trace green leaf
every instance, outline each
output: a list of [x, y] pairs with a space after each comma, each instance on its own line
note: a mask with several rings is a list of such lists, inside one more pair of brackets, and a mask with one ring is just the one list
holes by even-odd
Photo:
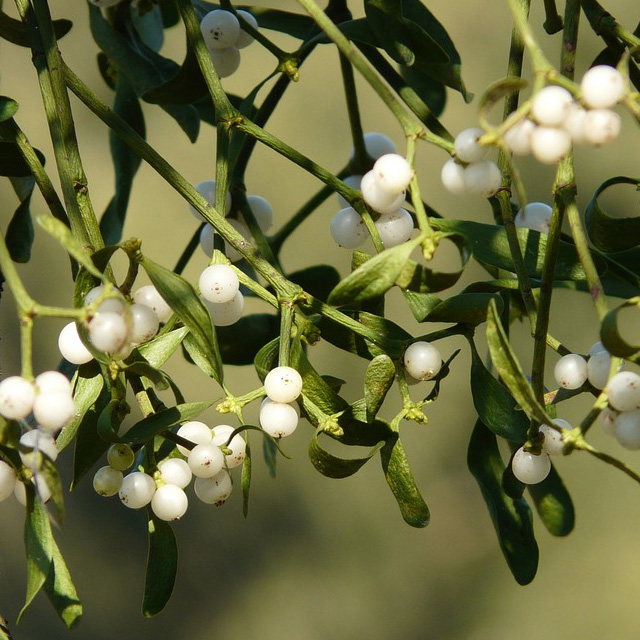
[[[141, 159], [121, 138], [110, 130], [109, 137], [110, 149], [115, 175], [115, 192], [100, 221], [100, 229], [106, 245], [114, 245], [120, 241], [125, 220], [134, 177], [141, 163]], [[144, 139], [146, 134], [144, 116], [135, 92], [125, 74], [118, 74], [116, 82], [113, 110], [124, 120]]]
[[[0, 37], [16, 45], [24, 47], [31, 47], [32, 43], [25, 25], [19, 20], [15, 19], [0, 11]], [[53, 26], [55, 35], [58, 40], [64, 37], [70, 30], [72, 26], [72, 22], [65, 19], [53, 20]]]
[[405, 30], [402, 14], [402, 0], [365, 0], [364, 4], [367, 20], [378, 41], [392, 59], [401, 64], [412, 65], [415, 60], [415, 55], [408, 45], [408, 35]]
[[216, 379], [218, 374], [209, 359], [205, 355], [199, 344], [197, 343], [192, 334], [188, 334], [183, 341], [182, 345], [191, 362], [207, 375], [213, 379]]
[[325, 265], [315, 265], [292, 273], [288, 275], [288, 279], [292, 282], [301, 286], [304, 290], [320, 300], [327, 300], [331, 291], [340, 282], [340, 277], [338, 272], [333, 266]]
[[277, 447], [274, 441], [271, 438], [263, 437], [263, 455], [269, 474], [272, 478], [276, 478]]
[[33, 181], [27, 196], [23, 199], [18, 207], [15, 211], [7, 228], [5, 240], [12, 260], [19, 263], [25, 263], [29, 261], [31, 256], [31, 251], [34, 239], [34, 228], [30, 210], [30, 202], [34, 183]]
[[367, 300], [382, 295], [393, 286], [403, 270], [410, 255], [423, 239], [419, 236], [412, 240], [392, 248], [383, 251], [372, 258], [359, 267], [337, 285], [332, 291], [328, 299], [329, 304], [340, 305]]
[[588, 234], [590, 239], [596, 248], [606, 253], [614, 253], [634, 248], [640, 244], [640, 218], [634, 211], [630, 217], [611, 217], [599, 203], [598, 198], [604, 191], [611, 187], [622, 184], [635, 186], [636, 190], [640, 190], [640, 180], [623, 176], [617, 176], [602, 183], [595, 191], [585, 210], [585, 221]]
[[98, 417], [97, 424], [97, 432], [100, 438], [108, 443], [113, 443], [122, 442], [118, 432], [123, 421], [129, 411], [129, 407], [124, 400], [112, 398], [105, 407]]
[[524, 411], [519, 410], [517, 403], [504, 385], [494, 378], [486, 368], [481, 359], [472, 340], [470, 340], [472, 358], [471, 369], [471, 389], [474, 406], [483, 424], [495, 434], [511, 442], [522, 443], [526, 441], [529, 421]]
[[416, 320], [420, 322], [441, 322], [477, 325], [486, 322], [487, 308], [489, 301], [495, 298], [500, 313], [503, 305], [501, 298], [494, 293], [462, 293], [443, 300], [431, 294], [423, 294], [407, 291], [403, 293]]
[[503, 100], [507, 96], [517, 93], [524, 89], [529, 84], [520, 77], [506, 77], [492, 84], [483, 94], [480, 99], [478, 107], [481, 121], [487, 122], [489, 114], [495, 105]]
[[68, 629], [72, 629], [79, 623], [83, 612], [83, 608], [78, 596], [70, 574], [63, 557], [55, 541], [52, 538], [52, 563], [43, 589], [58, 614]]
[[63, 223], [59, 220], [48, 214], [41, 214], [36, 217], [37, 223], [48, 233], [57, 240], [68, 253], [90, 274], [102, 282], [105, 279], [102, 273], [95, 267], [89, 255], [85, 250], [82, 245], [73, 235], [70, 229]]
[[40, 499], [36, 498], [34, 485], [30, 482], [25, 485], [27, 502], [26, 507], [26, 516], [24, 537], [27, 560], [27, 587], [25, 603], [18, 616], [17, 621], [20, 622], [27, 609], [44, 584], [49, 573], [52, 562], [53, 550], [53, 539], [47, 510]]
[[17, 111], [19, 107], [18, 103], [11, 98], [4, 96], [0, 96], [0, 122], [3, 122], [13, 117]]
[[146, 571], [144, 596], [142, 610], [145, 617], [153, 617], [162, 611], [170, 599], [173, 589], [177, 572], [178, 552], [176, 540], [172, 528], [168, 523], [156, 518], [148, 508], [149, 520], [148, 526], [149, 538], [149, 546]]
[[162, 366], [179, 347], [182, 343], [185, 337], [189, 335], [189, 331], [187, 327], [180, 327], [166, 333], [159, 335], [153, 339], [137, 347], [138, 354], [142, 357], [153, 367], [158, 368]]
[[98, 432], [98, 420], [111, 400], [110, 390], [104, 389], [100, 394], [93, 405], [88, 408], [74, 429], [75, 441], [73, 467], [73, 476], [71, 486], [72, 491], [76, 487], [85, 475], [106, 452], [111, 443], [101, 438]]
[[519, 584], [524, 585], [532, 581], [537, 571], [539, 553], [533, 530], [533, 523], [531, 511], [526, 501], [522, 498], [514, 500], [505, 494], [501, 485], [502, 477], [505, 467], [499, 452], [496, 437], [481, 421], [477, 421], [471, 436], [467, 456], [468, 467], [480, 488], [498, 537], [499, 543], [510, 570]]
[[257, 20], [260, 28], [277, 31], [305, 41], [310, 34], [317, 30], [315, 23], [311, 17], [291, 12], [263, 7], [255, 6], [251, 8], [251, 12]]
[[[31, 170], [24, 158], [17, 144], [11, 141], [0, 140], [0, 176], [23, 177], [29, 177], [32, 175]], [[38, 150], [35, 151], [41, 163], [45, 164], [45, 156]]]
[[570, 496], [556, 469], [552, 466], [551, 470], [546, 479], [536, 485], [528, 485], [529, 492], [540, 517], [548, 531], [555, 536], [566, 536], [573, 530], [575, 522], [575, 513], [573, 504]]
[[143, 419], [130, 428], [123, 437], [122, 440], [132, 444], [141, 444], [153, 438], [171, 427], [183, 422], [191, 420], [196, 417], [213, 404], [213, 400], [209, 402], [200, 402], [186, 403], [162, 410]]
[[339, 479], [348, 477], [354, 474], [376, 454], [384, 445], [384, 441], [379, 442], [365, 457], [348, 459], [341, 458], [330, 453], [321, 446], [318, 441], [318, 437], [322, 432], [322, 428], [317, 428], [310, 443], [308, 453], [310, 460], [317, 471], [326, 477]]
[[267, 374], [273, 367], [278, 356], [279, 344], [279, 336], [263, 346], [257, 354], [254, 360], [254, 365], [257, 373], [261, 381], [263, 381]]
[[429, 524], [430, 516], [429, 510], [415, 483], [404, 449], [397, 433], [393, 433], [387, 440], [381, 450], [381, 461], [386, 480], [398, 504], [403, 518], [411, 527], [425, 527]]
[[263, 346], [279, 336], [280, 324], [279, 317], [273, 314], [260, 313], [243, 316], [239, 321], [230, 326], [216, 327], [217, 336], [219, 344], [220, 352], [223, 363], [233, 365], [246, 365], [252, 363]]
[[506, 386], [515, 400], [528, 416], [544, 424], [551, 424], [551, 419], [544, 408], [537, 400], [532, 388], [523, 371], [510, 345], [500, 321], [495, 301], [493, 299], [489, 305], [487, 319], [487, 341], [491, 359]]
[[375, 357], [368, 365], [365, 375], [365, 397], [367, 422], [371, 421], [377, 414], [387, 394], [393, 383], [395, 376], [395, 367], [390, 357], [384, 353]]
[[121, 369], [127, 375], [131, 374], [146, 378], [159, 390], [165, 390], [172, 387], [171, 379], [166, 373], [152, 366], [148, 363], [146, 361], [134, 360]]
[[57, 469], [53, 461], [47, 456], [42, 453], [42, 465], [39, 472], [44, 479], [51, 493], [51, 501], [55, 506], [58, 513], [58, 522], [61, 527], [64, 523], [65, 519], [65, 511], [61, 481]]
[[620, 313], [629, 308], [637, 308], [640, 304], [640, 297], [634, 297], [626, 301], [621, 305], [610, 311], [606, 314], [602, 322], [600, 333], [601, 340], [606, 349], [611, 353], [616, 356], [624, 358], [628, 358], [632, 356], [640, 350], [640, 344], [631, 344], [624, 339], [620, 333], [618, 327], [618, 317]]
[[183, 323], [189, 330], [203, 357], [218, 383], [221, 384], [223, 379], [223, 369], [215, 332], [210, 316], [192, 285], [179, 275], [144, 257], [141, 263], [155, 287]]
[[161, 9], [157, 4], [153, 4], [149, 10], [148, 8], [143, 12], [132, 6], [130, 9], [130, 15], [133, 27], [143, 43], [152, 50], [158, 52], [162, 47], [164, 40], [164, 28]]
[[400, 64], [399, 73], [401, 77], [409, 87], [411, 87], [420, 98], [428, 107], [433, 117], [437, 118], [442, 114], [446, 105], [447, 96], [445, 87], [442, 82], [434, 78], [426, 76], [413, 67], [408, 67]]

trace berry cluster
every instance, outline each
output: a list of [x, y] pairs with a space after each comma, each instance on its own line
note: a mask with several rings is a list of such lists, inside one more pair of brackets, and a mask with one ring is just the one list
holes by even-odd
[[264, 389], [267, 396], [261, 404], [259, 418], [260, 425], [265, 432], [275, 438], [281, 438], [292, 434], [297, 427], [300, 415], [299, 409], [296, 402], [302, 391], [302, 379], [299, 373], [291, 367], [285, 366], [278, 366], [270, 371], [264, 379]]
[[201, 21], [200, 28], [216, 71], [221, 78], [227, 77], [233, 74], [239, 67], [241, 59], [240, 49], [247, 47], [254, 42], [253, 36], [243, 29], [237, 16], [239, 16], [254, 29], [258, 29], [257, 19], [250, 13], [243, 10], [237, 10], [235, 14], [229, 11], [219, 9], [207, 13]]

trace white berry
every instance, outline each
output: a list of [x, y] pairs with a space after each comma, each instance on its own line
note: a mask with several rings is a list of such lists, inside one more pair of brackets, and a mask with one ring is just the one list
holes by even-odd
[[611, 108], [622, 98], [625, 92], [625, 82], [623, 77], [618, 70], [613, 67], [606, 65], [598, 65], [589, 69], [583, 76], [580, 86], [582, 97], [585, 103], [590, 109]]
[[259, 227], [263, 232], [267, 232], [272, 227], [274, 214], [271, 204], [263, 197], [256, 195], [247, 195], [247, 201]]
[[490, 197], [495, 194], [502, 184], [502, 176], [496, 163], [490, 160], [484, 160], [468, 165], [464, 170], [463, 177], [467, 192], [472, 194], [486, 197]]
[[157, 314], [149, 307], [140, 303], [135, 303], [130, 306], [131, 320], [132, 324], [130, 333], [128, 337], [129, 341], [134, 344], [140, 344], [150, 340], [158, 333], [160, 321]]
[[374, 222], [385, 248], [390, 248], [406, 242], [411, 236], [414, 230], [414, 222], [412, 217], [406, 209], [401, 208], [393, 212], [381, 214], [380, 218]]
[[214, 229], [212, 225], [207, 222], [202, 228], [200, 232], [199, 239], [199, 243], [202, 250], [210, 259], [213, 255], [214, 247], [214, 241], [215, 233]]
[[233, 486], [230, 475], [226, 470], [222, 469], [215, 476], [208, 478], [196, 478], [194, 485], [194, 490], [198, 498], [203, 502], [207, 504], [215, 504], [219, 506], [228, 498], [232, 491]]
[[275, 402], [286, 403], [292, 402], [298, 398], [301, 392], [303, 383], [300, 375], [294, 368], [287, 366], [278, 366], [270, 371], [265, 378], [264, 383], [264, 388], [268, 397]]
[[339, 211], [333, 218], [330, 224], [330, 233], [334, 241], [340, 246], [349, 249], [353, 249], [359, 247], [366, 241], [369, 236], [368, 231], [362, 218], [353, 208], [348, 206]]
[[173, 313], [172, 309], [153, 285], [148, 285], [138, 288], [133, 296], [134, 303], [142, 304], [152, 309], [156, 314], [161, 323], [165, 323], [169, 320]]
[[547, 86], [542, 89], [534, 96], [531, 106], [531, 112], [533, 117], [539, 124], [552, 127], [561, 126], [568, 114], [573, 102], [573, 96], [565, 89], [558, 86]]
[[414, 378], [420, 380], [427, 380], [431, 379], [437, 375], [441, 369], [442, 361], [441, 355], [437, 347], [428, 342], [419, 341], [413, 343], [406, 348], [404, 355], [404, 365], [407, 372]]
[[55, 461], [58, 456], [58, 450], [56, 442], [52, 435], [39, 429], [34, 429], [24, 433], [20, 439], [20, 444], [33, 450], [19, 453], [24, 465], [33, 470], [40, 469], [40, 459], [37, 452], [40, 452], [48, 457], [51, 461]]
[[239, 68], [241, 60], [241, 55], [239, 49], [234, 46], [224, 49], [209, 49], [209, 53], [214, 66], [220, 78], [230, 77]]
[[[244, 30], [241, 24], [241, 29], [237, 40], [235, 46], [240, 49], [251, 45], [254, 41], [254, 37]], [[243, 10], [237, 10], [236, 14], [243, 19], [252, 27], [257, 30], [259, 26], [255, 17], [247, 11]]]
[[537, 160], [544, 164], [555, 164], [565, 157], [570, 150], [571, 146], [571, 138], [568, 132], [562, 129], [544, 126], [537, 126], [531, 134], [531, 143], [532, 153]]
[[[46, 503], [51, 497], [51, 491], [43, 475], [41, 474], [36, 474], [30, 481], [36, 492], [36, 498], [40, 500], [42, 503]], [[16, 480], [14, 487], [14, 495], [19, 503], [24, 506], [26, 506], [26, 491], [25, 486], [21, 480]]]
[[640, 408], [640, 376], [634, 372], [628, 371], [622, 371], [611, 377], [606, 386], [605, 390], [608, 396], [609, 403], [612, 408], [620, 412], [631, 411]]
[[531, 154], [531, 136], [536, 125], [530, 119], [523, 119], [516, 123], [506, 131], [503, 137], [504, 142], [511, 152], [517, 156], [525, 156]]
[[514, 219], [514, 224], [516, 228], [525, 228], [535, 230], [548, 235], [552, 213], [552, 209], [548, 204], [539, 202], [532, 202], [525, 205], [524, 209], [519, 210]]
[[[365, 149], [368, 155], [375, 160], [386, 154], [394, 154], [398, 151], [392, 140], [383, 134], [375, 132], [368, 132], [363, 135]], [[352, 147], [350, 157], [353, 158], [354, 154], [354, 150]]]
[[152, 477], [144, 472], [137, 471], [127, 475], [124, 479], [118, 493], [123, 504], [129, 508], [134, 509], [138, 509], [145, 506], [150, 503], [156, 490], [156, 486]]
[[[357, 190], [361, 190], [362, 175], [352, 175], [344, 178], [343, 182], [349, 186]], [[342, 196], [340, 194], [336, 194], [340, 209], [350, 207], [350, 203]]]
[[[551, 426], [546, 424], [542, 424], [539, 429], [544, 436], [544, 439], [542, 447], [543, 451], [550, 455], [558, 455], [562, 453], [564, 443], [562, 433]], [[573, 427], [568, 422], [562, 419], [554, 419], [553, 423], [558, 427], [565, 430], [569, 430]]]
[[207, 267], [201, 274], [199, 280], [199, 286], [201, 294], [206, 300], [216, 303], [224, 303], [229, 302], [235, 297], [238, 292], [240, 284], [237, 274], [233, 268], [224, 264], [218, 264]]
[[618, 137], [621, 130], [621, 117], [615, 112], [608, 109], [594, 109], [587, 112], [585, 119], [585, 139], [590, 143], [594, 145], [599, 146], [610, 143]]
[[212, 443], [219, 447], [224, 446], [231, 450], [230, 454], [225, 455], [225, 461], [228, 468], [233, 468], [240, 465], [244, 461], [246, 453], [246, 442], [243, 437], [239, 434], [233, 437], [231, 441], [227, 444], [228, 440], [234, 430], [231, 425], [218, 425], [212, 429], [213, 438]]
[[615, 436], [619, 443], [625, 448], [633, 450], [640, 449], [640, 410], [634, 410], [618, 414], [614, 423], [614, 430]]
[[445, 188], [451, 193], [458, 195], [469, 192], [464, 178], [465, 172], [465, 167], [457, 162], [454, 158], [450, 158], [443, 166], [441, 173], [441, 180]]
[[367, 173], [362, 177], [361, 184], [362, 195], [367, 205], [376, 211], [383, 213], [396, 210], [404, 203], [405, 197], [404, 191], [397, 193], [388, 191], [379, 185], [373, 170]]
[[40, 426], [51, 431], [57, 431], [63, 427], [72, 420], [76, 412], [76, 408], [73, 399], [69, 393], [56, 391], [46, 391], [37, 394], [33, 406], [34, 417]]
[[475, 163], [484, 159], [488, 151], [488, 147], [482, 146], [478, 143], [479, 138], [484, 134], [484, 130], [479, 128], [468, 128], [459, 133], [454, 142], [454, 147], [457, 157], [462, 161], [466, 163]]
[[586, 121], [587, 111], [575, 103], [573, 103], [568, 115], [563, 124], [563, 127], [569, 134], [573, 144], [583, 144], [587, 141], [586, 134]]
[[93, 488], [100, 496], [109, 497], [115, 495], [121, 488], [123, 481], [123, 473], [108, 465], [107, 465], [100, 468], [95, 474], [93, 480]]
[[605, 350], [601, 350], [591, 355], [587, 363], [588, 380], [592, 386], [599, 390], [604, 389], [608, 380], [611, 367], [611, 356], [609, 352]]
[[165, 483], [175, 485], [183, 489], [188, 486], [191, 481], [193, 474], [186, 461], [180, 458], [167, 458], [157, 466], [161, 473], [161, 476]]
[[242, 317], [244, 309], [244, 297], [239, 290], [231, 301], [223, 303], [212, 303], [206, 300], [206, 305], [210, 312], [214, 326], [228, 326], [234, 324]]
[[611, 437], [615, 437], [615, 426], [616, 420], [619, 414], [615, 411], [608, 407], [605, 407], [602, 411], [598, 417], [598, 421], [600, 425], [603, 432], [607, 435]]
[[10, 465], [3, 460], [0, 460], [0, 502], [5, 500], [13, 493], [17, 478], [15, 471]]
[[160, 519], [166, 521], [172, 521], [180, 519], [185, 513], [188, 507], [188, 499], [186, 494], [182, 488], [172, 484], [165, 484], [156, 490], [151, 501], [151, 507], [155, 515]]
[[107, 353], [113, 353], [117, 351], [124, 345], [129, 333], [127, 324], [122, 315], [111, 312], [97, 314], [89, 323], [88, 330], [90, 341], [97, 350]]
[[275, 402], [269, 399], [261, 405], [259, 419], [260, 425], [266, 433], [275, 438], [281, 438], [292, 434], [296, 429], [298, 424], [299, 418], [297, 410], [290, 404]]
[[0, 381], [0, 414], [7, 419], [17, 420], [26, 418], [32, 411], [36, 395], [36, 389], [34, 384], [28, 380], [20, 376], [11, 376]]
[[556, 364], [554, 370], [554, 374], [556, 381], [560, 387], [567, 389], [578, 389], [586, 382], [588, 373], [587, 368], [587, 361], [581, 356], [577, 354], [567, 354], [560, 359]]
[[525, 484], [536, 484], [544, 480], [548, 475], [551, 469], [551, 463], [548, 453], [542, 452], [538, 455], [525, 451], [522, 446], [514, 454], [511, 464], [514, 476], [521, 482]]
[[[183, 424], [177, 431], [177, 435], [195, 444], [206, 444], [211, 443], [212, 437], [211, 429], [205, 424], [199, 421], [190, 421]], [[190, 449], [177, 444], [177, 448], [180, 453], [186, 457], [190, 454]]]
[[81, 365], [91, 361], [93, 357], [89, 350], [84, 345], [78, 333], [75, 321], [66, 325], [60, 332], [58, 340], [58, 347], [61, 354], [66, 360], [75, 365]]
[[205, 42], [209, 49], [217, 50], [226, 49], [235, 45], [239, 38], [241, 29], [239, 21], [233, 13], [223, 10], [215, 10], [207, 13], [201, 21], [200, 28]]
[[414, 174], [413, 169], [407, 160], [398, 154], [392, 153], [383, 155], [376, 161], [372, 170], [377, 184], [382, 190], [390, 194], [398, 195], [405, 191], [409, 185]]
[[[211, 206], [215, 206], [215, 202], [216, 180], [206, 180], [195, 185], [195, 189]], [[232, 203], [232, 198], [230, 193], [228, 190], [225, 195], [225, 210], [224, 215], [226, 216], [231, 211]], [[199, 220], [203, 219], [200, 213], [191, 205], [189, 205], [190, 211], [195, 218]]]
[[39, 374], [35, 379], [35, 384], [38, 392], [52, 392], [54, 391], [71, 395], [72, 391], [70, 380], [65, 375], [58, 371], [50, 370]]
[[197, 477], [211, 477], [217, 474], [224, 466], [224, 456], [219, 447], [211, 443], [205, 444], [199, 444], [194, 447], [188, 455], [187, 462], [193, 474]]

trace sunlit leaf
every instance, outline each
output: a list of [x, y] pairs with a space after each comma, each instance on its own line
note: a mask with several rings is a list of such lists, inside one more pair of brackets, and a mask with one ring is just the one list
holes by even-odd
[[391, 387], [395, 378], [395, 367], [390, 357], [385, 354], [381, 354], [373, 359], [368, 366], [365, 375], [365, 397], [367, 421], [371, 420], [375, 417], [383, 403], [387, 393]]
[[575, 513], [573, 504], [570, 495], [553, 465], [546, 479], [539, 483], [532, 485], [528, 485], [528, 489], [540, 518], [549, 532], [556, 536], [566, 536], [573, 530], [575, 522]]
[[43, 589], [58, 614], [68, 629], [72, 629], [79, 623], [83, 612], [83, 608], [77, 594], [76, 589], [63, 557], [56, 543], [52, 539], [52, 563]]

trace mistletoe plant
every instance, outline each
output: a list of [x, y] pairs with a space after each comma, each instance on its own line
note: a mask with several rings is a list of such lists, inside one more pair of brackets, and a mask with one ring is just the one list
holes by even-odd
[[[177, 545], [169, 522], [187, 515], [187, 486], [195, 475], [195, 496], [218, 505], [240, 484], [246, 516], [257, 446], [272, 474], [283, 437], [309, 438], [310, 463], [325, 477], [345, 478], [376, 457], [406, 523], [425, 528], [431, 516], [412, 475], [399, 433], [404, 420], [422, 424], [455, 362], [446, 339], [462, 335], [471, 353], [471, 393], [478, 418], [470, 428], [467, 463], [482, 492], [510, 570], [521, 585], [534, 579], [538, 558], [530, 501], [552, 535], [567, 536], [575, 522], [570, 495], [551, 462], [553, 456], [585, 451], [640, 481], [640, 474], [588, 443], [589, 430], [597, 421], [626, 448], [640, 449], [640, 377], [634, 370], [640, 346], [626, 342], [618, 330], [618, 314], [640, 303], [640, 218], [612, 218], [599, 202], [602, 192], [638, 182], [637, 177], [612, 176], [596, 189], [583, 217], [577, 206], [573, 156], [583, 144], [604, 145], [620, 133], [620, 107], [640, 122], [639, 36], [622, 26], [595, 0], [567, 0], [563, 17], [545, 0], [547, 33], [562, 32], [558, 68], [543, 53], [528, 22], [528, 0], [508, 0], [514, 26], [505, 78], [488, 89], [479, 101], [479, 122], [454, 136], [440, 122], [447, 88], [471, 100], [462, 79], [459, 55], [444, 26], [420, 0], [364, 0], [364, 15], [354, 20], [346, 0], [331, 0], [324, 11], [312, 0], [299, 0], [300, 12], [191, 0], [93, 0], [87, 5], [100, 75], [115, 94], [107, 106], [64, 61], [64, 37], [72, 25], [67, 19], [52, 19], [46, 0], [15, 0], [20, 20], [0, 12], [0, 37], [31, 49], [54, 151], [56, 178], [20, 127], [18, 104], [9, 97], [0, 97], [0, 172], [10, 179], [20, 202], [0, 242], [0, 268], [20, 316], [21, 372], [4, 371], [0, 391], [0, 500], [13, 494], [26, 505], [27, 607], [42, 588], [68, 627], [83, 613], [69, 571], [53, 537], [50, 519], [64, 520], [63, 492], [55, 463], [59, 451], [73, 445], [73, 487], [91, 472], [96, 492], [148, 513], [149, 551], [143, 611], [148, 617], [161, 612], [172, 592], [177, 566]], [[328, 170], [269, 131], [268, 121], [316, 48], [337, 48], [353, 144], [353, 154], [341, 168]], [[136, 172], [144, 160], [183, 197], [202, 224], [173, 266], [146, 254], [141, 238], [122, 239]], [[271, 205], [259, 195], [246, 195], [245, 181], [258, 143], [272, 149], [317, 179], [317, 191], [274, 232]], [[43, 306], [28, 293], [16, 264], [30, 261], [34, 229], [29, 206], [36, 186], [49, 210], [36, 218], [38, 231], [52, 235], [70, 258], [74, 308]], [[194, 143], [205, 123], [215, 129], [215, 176], [194, 187], [146, 139], [142, 102], [162, 107]], [[116, 192], [101, 217], [95, 213], [76, 138], [70, 92], [109, 128]], [[298, 228], [326, 200], [338, 195], [338, 212], [327, 227], [342, 252], [352, 250], [352, 271], [343, 277], [331, 264], [312, 264], [292, 274], [281, 259], [281, 249], [292, 236], [305, 243]], [[555, 288], [579, 289], [592, 299], [600, 322], [600, 341], [584, 356], [548, 333], [551, 301]], [[421, 154], [441, 162], [443, 189], [477, 195], [479, 208], [489, 202], [495, 220], [483, 224], [438, 213], [423, 198], [414, 160]], [[341, 396], [343, 381], [315, 369], [314, 345], [321, 340], [367, 360], [363, 398]], [[384, 135], [363, 132], [354, 74], [362, 75], [403, 131], [406, 148], [399, 149]], [[243, 47], [262, 47], [274, 70], [245, 96], [227, 94], [221, 80], [241, 67]], [[32, 331], [52, 317], [70, 321], [58, 337], [62, 360], [57, 371], [32, 371]], [[526, 153], [557, 168], [547, 203], [529, 203], [517, 160]], [[186, 402], [183, 381], [171, 378], [162, 367], [171, 358], [185, 357], [212, 382], [210, 398]], [[605, 47], [582, 79], [574, 80], [580, 19], [603, 39]], [[385, 293], [397, 286], [424, 332], [415, 337], [385, 316]], [[524, 371], [509, 341], [510, 324], [520, 319], [531, 331], [532, 370]], [[226, 364], [254, 366], [264, 386], [231, 390], [225, 380]], [[183, 29], [188, 44], [182, 63], [161, 55], [164, 29]], [[431, 260], [447, 245], [455, 247], [461, 263], [455, 273], [434, 270]], [[574, 426], [556, 415], [558, 409], [578, 395], [584, 400], [584, 419]], [[181, 275], [200, 245], [210, 259], [196, 284]], [[481, 264], [486, 277], [462, 288], [456, 285], [471, 260]], [[231, 422], [212, 426], [196, 419], [212, 405]], [[294, 51], [283, 51], [268, 34], [282, 31], [300, 42]], [[521, 98], [524, 55], [533, 64], [532, 90]], [[244, 314], [244, 297], [260, 298], [268, 312]], [[117, 253], [127, 257], [129, 268], [119, 281], [111, 261]], [[245, 406], [262, 401], [257, 425], [244, 420]], [[558, 353], [554, 381], [544, 379], [545, 361]], [[344, 458], [326, 450], [327, 438], [344, 445]], [[131, 409], [129, 398], [143, 418], [122, 428]], [[503, 118], [493, 125], [488, 114], [503, 102]], [[370, 449], [363, 457], [348, 456], [354, 444]], [[295, 430], [301, 417], [313, 428], [307, 435]], [[380, 411], [391, 387], [398, 387], [400, 402], [389, 399]], [[175, 402], [162, 401], [156, 391], [169, 389]], [[509, 461], [500, 453], [500, 440], [513, 452]], [[476, 336], [486, 337], [488, 354], [476, 345]], [[139, 286], [138, 273], [145, 272], [152, 285]]]

